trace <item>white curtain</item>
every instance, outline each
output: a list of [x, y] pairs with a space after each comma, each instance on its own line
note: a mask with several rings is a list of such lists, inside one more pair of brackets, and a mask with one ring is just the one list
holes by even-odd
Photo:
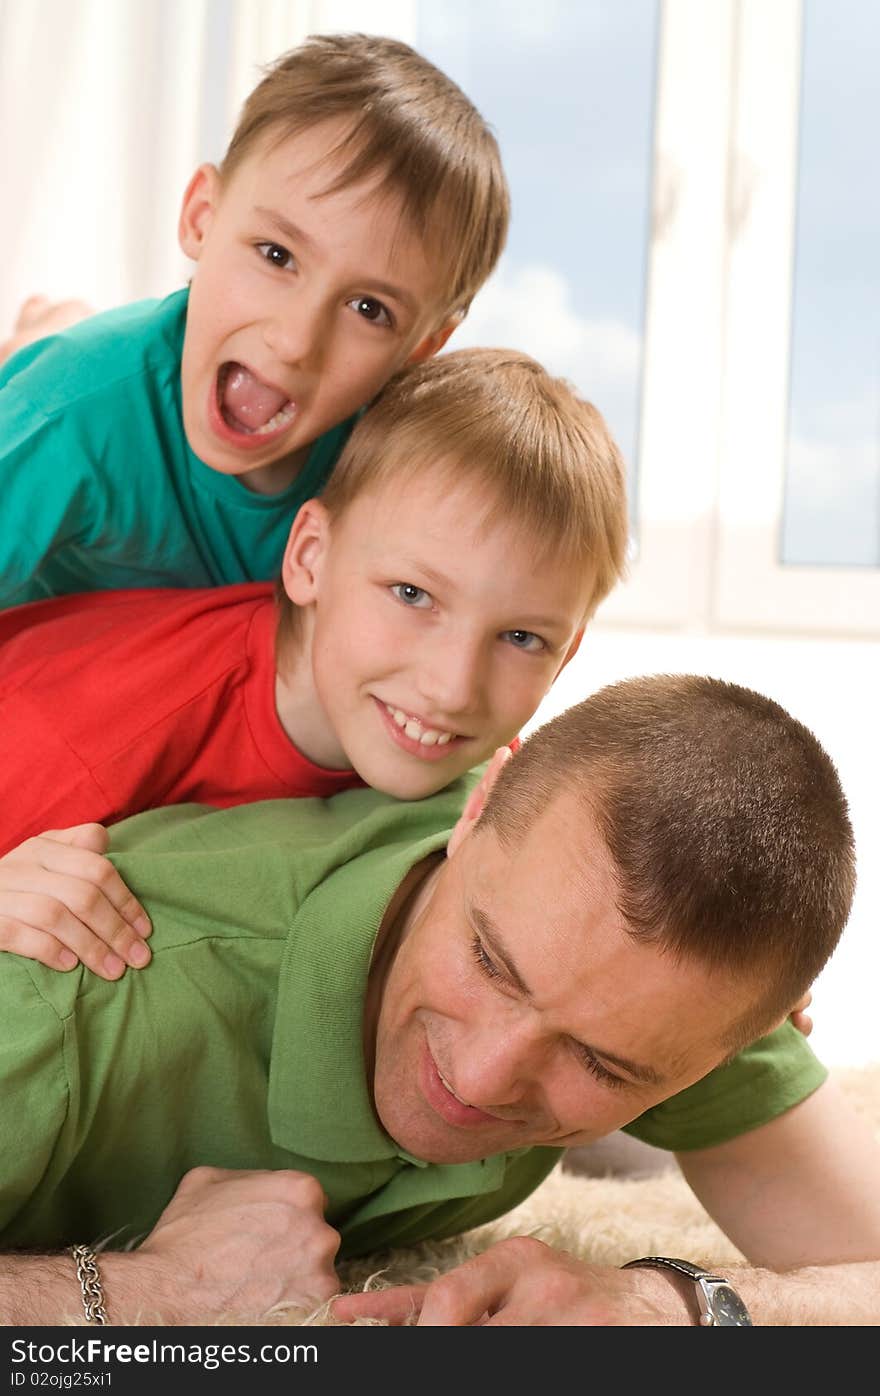
[[413, 39], [415, 0], [187, 0], [0, 0], [0, 340], [4, 337], [22, 300], [30, 293], [85, 300], [100, 309], [143, 297], [163, 295], [183, 284], [190, 268], [176, 247], [179, 200], [196, 165], [221, 158], [242, 104], [264, 65], [311, 33], [359, 29]]

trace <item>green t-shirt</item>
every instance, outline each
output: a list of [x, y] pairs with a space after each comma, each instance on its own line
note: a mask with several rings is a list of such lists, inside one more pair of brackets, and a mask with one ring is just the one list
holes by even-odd
[[300, 503], [322, 490], [353, 424], [353, 417], [317, 439], [298, 478], [282, 493], [266, 496], [249, 491], [239, 479], [216, 472], [195, 456], [188, 445], [182, 419], [180, 369], [189, 291], [186, 287], [161, 300], [143, 301], [91, 317], [72, 328], [22, 348], [0, 368], [0, 608], [47, 596], [124, 587], [171, 586], [193, 587], [272, 579], [278, 574], [290, 525]]
[[[453, 1235], [503, 1214], [534, 1190], [560, 1157], [557, 1149], [526, 1149], [462, 1165], [427, 1164], [403, 1152], [381, 1128], [371, 1108], [362, 1052], [362, 1007], [373, 940], [389, 900], [412, 865], [446, 843], [473, 775], [428, 800], [405, 804], [364, 788], [323, 800], [268, 801], [218, 811], [195, 805], [164, 808], [130, 818], [113, 828], [113, 861], [152, 915], [152, 963], [111, 984], [82, 969], [61, 975], [20, 957], [0, 957], [0, 1247], [43, 1247], [106, 1240], [119, 1248], [136, 1243], [151, 1228], [185, 1171], [199, 1163], [228, 1168], [297, 1168], [317, 1176], [328, 1197], [327, 1218], [342, 1232], [344, 1256]], [[749, 1084], [750, 1052], [680, 1096], [663, 1129], [665, 1147], [694, 1147], [722, 1140], [772, 1118], [816, 1087], [824, 1074], [804, 1039], [793, 1030], [761, 1045], [765, 1065], [759, 1093]]]

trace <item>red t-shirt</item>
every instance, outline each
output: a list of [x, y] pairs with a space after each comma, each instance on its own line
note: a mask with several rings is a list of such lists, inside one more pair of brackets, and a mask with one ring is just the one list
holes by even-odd
[[34, 834], [93, 820], [107, 824], [152, 807], [194, 801], [222, 807], [261, 799], [329, 795], [363, 783], [353, 771], [332, 771], [317, 767], [296, 750], [281, 725], [275, 709], [275, 606], [272, 583], [261, 582], [200, 589], [144, 589], [80, 594], [26, 604], [0, 612], [0, 856]]

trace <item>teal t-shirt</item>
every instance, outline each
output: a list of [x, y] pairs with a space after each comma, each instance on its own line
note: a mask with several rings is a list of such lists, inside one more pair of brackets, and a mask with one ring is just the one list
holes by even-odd
[[188, 445], [182, 419], [180, 368], [189, 292], [187, 287], [161, 300], [143, 301], [103, 313], [21, 349], [0, 368], [0, 608], [51, 595], [129, 587], [193, 587], [272, 579], [278, 574], [292, 519], [301, 502], [322, 490], [355, 421], [352, 417], [315, 441], [301, 474], [282, 493], [266, 496], [249, 491], [239, 479], [216, 472], [195, 456]]
[[[444, 847], [474, 777], [473, 772], [432, 798], [407, 804], [366, 788], [319, 799], [267, 801], [218, 811], [194, 804], [155, 810], [119, 823], [112, 831], [112, 858], [153, 919], [152, 962], [112, 984], [81, 969], [62, 975], [26, 959], [0, 954], [0, 1246], [55, 1247], [76, 1241], [134, 1245], [153, 1225], [186, 1170], [201, 1163], [226, 1168], [295, 1168], [317, 1176], [328, 1198], [327, 1217], [341, 1231], [343, 1256], [454, 1235], [500, 1216], [534, 1190], [561, 1156], [556, 1148], [529, 1148], [465, 1164], [427, 1164], [403, 1152], [382, 1128], [372, 1109], [363, 1056], [362, 1010], [373, 941], [389, 901], [411, 866]], [[788, 1027], [631, 1125], [632, 1131], [674, 1150], [708, 1146], [763, 1124], [812, 1092], [825, 1075], [804, 1038]]]

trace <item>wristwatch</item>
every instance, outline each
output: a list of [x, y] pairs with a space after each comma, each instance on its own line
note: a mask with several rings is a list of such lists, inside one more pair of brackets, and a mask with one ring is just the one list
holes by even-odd
[[691, 1280], [696, 1285], [696, 1295], [699, 1308], [699, 1322], [701, 1326], [753, 1326], [748, 1310], [741, 1298], [728, 1281], [700, 1267], [680, 1259], [657, 1256], [647, 1256], [629, 1262], [622, 1266], [623, 1269], [640, 1266], [667, 1269], [682, 1275]]

